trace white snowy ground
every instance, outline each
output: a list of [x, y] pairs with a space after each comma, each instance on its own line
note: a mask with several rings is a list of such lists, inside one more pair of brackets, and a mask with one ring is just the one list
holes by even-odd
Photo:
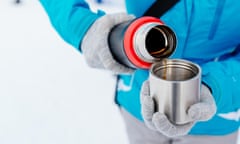
[[[17, 6], [13, 5], [13, 0], [0, 0], [0, 144], [126, 144], [127, 142], [122, 119], [117, 108], [113, 102], [113, 92], [115, 82], [113, 77], [108, 73], [101, 71], [88, 68], [85, 63], [81, 55], [69, 45], [64, 42], [56, 33], [51, 26], [45, 13], [40, 4], [37, 0], [23, 0], [22, 4]], [[116, 5], [110, 6], [116, 10]]]
[[[113, 102], [113, 98], [115, 79], [108, 73], [98, 70], [91, 69], [87, 67], [82, 56], [74, 49], [60, 38], [52, 28], [44, 11], [40, 4], [37, 0], [24, 0], [22, 4], [17, 6], [13, 5], [13, 0], [0, 0], [0, 144], [127, 144], [127, 140], [123, 122], [117, 108]], [[109, 12], [115, 12], [122, 11], [123, 1], [118, 2], [107, 0], [108, 4], [98, 5], [89, 0], [93, 10], [97, 7], [104, 9]]]

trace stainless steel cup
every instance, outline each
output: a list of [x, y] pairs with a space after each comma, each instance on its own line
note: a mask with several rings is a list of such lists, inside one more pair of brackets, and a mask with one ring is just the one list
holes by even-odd
[[190, 106], [196, 103], [200, 100], [200, 95], [201, 73], [201, 68], [196, 64], [192, 62], [186, 60], [178, 59], [164, 59], [160, 61], [153, 64], [150, 69], [149, 84], [150, 82], [150, 94], [154, 99], [156, 103], [156, 111], [166, 114], [170, 121], [176, 124], [183, 124], [187, 123], [191, 121], [187, 114], [187, 111]]

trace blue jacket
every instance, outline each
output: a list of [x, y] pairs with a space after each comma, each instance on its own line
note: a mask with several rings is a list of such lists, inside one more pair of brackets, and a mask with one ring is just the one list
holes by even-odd
[[[190, 134], [198, 134], [221, 135], [230, 133], [237, 130], [240, 125], [239, 119], [240, 115], [240, 31], [240, 0], [221, 0], [217, 1], [201, 0], [182, 0], [162, 16], [161, 19], [176, 32], [178, 43], [175, 53], [170, 58], [180, 58], [189, 60], [199, 64], [202, 69], [202, 81], [208, 85], [211, 89], [217, 105], [217, 114], [210, 120], [206, 122], [198, 122], [192, 129]], [[80, 46], [83, 36], [95, 20], [105, 14], [100, 11], [96, 13], [90, 11], [88, 4], [82, 0], [40, 0], [48, 15], [53, 26], [63, 39], [77, 49], [81, 50]], [[120, 75], [119, 77], [116, 98], [117, 103], [123, 107], [139, 120], [142, 120], [140, 109], [140, 102], [139, 98], [141, 85], [148, 77], [148, 71], [139, 69], [132, 75]], [[126, 0], [126, 6], [127, 12], [139, 17], [143, 14], [155, 0], [141, 0], [141, 3], [137, 0]]]

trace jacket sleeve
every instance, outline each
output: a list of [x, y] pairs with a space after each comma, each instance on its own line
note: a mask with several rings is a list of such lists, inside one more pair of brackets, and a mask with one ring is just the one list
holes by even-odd
[[77, 49], [79, 49], [80, 44], [83, 37], [86, 32], [92, 24], [96, 19], [104, 14], [101, 10], [96, 13], [92, 12], [90, 9], [88, 4], [83, 0], [40, 0], [40, 2], [44, 8], [51, 22], [51, 23], [55, 29], [63, 39]]
[[235, 51], [224, 58], [214, 61], [207, 63], [206, 64], [202, 66], [203, 77], [202, 78], [203, 82], [208, 85], [211, 89], [214, 97], [215, 98], [218, 109], [218, 113], [227, 112], [230, 110], [236, 111], [239, 110], [240, 106], [240, 44], [235, 50]]

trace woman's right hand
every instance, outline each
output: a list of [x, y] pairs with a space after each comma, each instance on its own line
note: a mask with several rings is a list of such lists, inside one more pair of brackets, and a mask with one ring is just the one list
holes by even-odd
[[131, 73], [133, 72], [133, 69], [127, 67], [117, 62], [113, 57], [110, 51], [108, 40], [109, 33], [113, 27], [123, 22], [131, 20], [135, 18], [134, 16], [126, 14], [127, 13], [118, 13], [116, 14], [111, 14], [105, 15], [96, 20], [89, 29], [84, 37], [82, 41], [81, 48], [82, 51], [86, 61], [89, 66], [93, 68], [98, 68], [112, 71], [114, 74]]

